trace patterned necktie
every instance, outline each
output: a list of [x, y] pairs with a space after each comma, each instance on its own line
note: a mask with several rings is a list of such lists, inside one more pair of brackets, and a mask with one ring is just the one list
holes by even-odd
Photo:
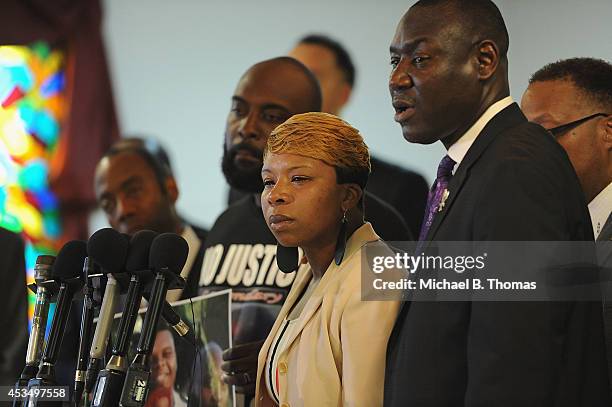
[[[452, 171], [456, 163], [447, 154], [441, 161], [438, 168], [437, 177], [432, 187], [429, 192], [427, 204], [422, 226], [419, 237], [419, 241], [424, 241], [433, 222], [436, 212], [438, 212], [449, 183], [450, 179], [452, 175]], [[443, 200], [447, 200], [445, 196]]]

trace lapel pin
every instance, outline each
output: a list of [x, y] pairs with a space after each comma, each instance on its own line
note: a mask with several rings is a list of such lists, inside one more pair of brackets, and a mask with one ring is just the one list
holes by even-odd
[[442, 212], [444, 210], [445, 204], [449, 196], [449, 192], [446, 188], [443, 192], [442, 196], [441, 201], [438, 207], [438, 212]]

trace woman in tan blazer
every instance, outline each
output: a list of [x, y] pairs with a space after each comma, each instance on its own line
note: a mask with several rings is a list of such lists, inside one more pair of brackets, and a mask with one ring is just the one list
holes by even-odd
[[299, 273], [274, 325], [259, 354], [255, 406], [358, 406], [371, 407], [382, 406], [386, 346], [400, 304], [396, 301], [361, 301], [362, 255], [366, 247], [380, 241], [370, 224], [363, 221], [363, 192], [370, 169], [368, 149], [358, 131], [337, 117], [323, 113], [307, 113], [294, 116], [272, 131], [264, 154], [262, 208], [267, 224], [278, 241], [277, 258], [279, 268], [288, 273], [298, 267], [298, 246], [303, 255], [300, 261], [311, 266]]

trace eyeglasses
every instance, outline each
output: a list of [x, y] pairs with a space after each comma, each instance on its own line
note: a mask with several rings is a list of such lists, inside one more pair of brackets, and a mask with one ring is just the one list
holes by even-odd
[[601, 116], [608, 116], [608, 113], [596, 113], [591, 115], [571, 122], [566, 124], [549, 129], [546, 130], [556, 138], [559, 137], [569, 131], [594, 118]]

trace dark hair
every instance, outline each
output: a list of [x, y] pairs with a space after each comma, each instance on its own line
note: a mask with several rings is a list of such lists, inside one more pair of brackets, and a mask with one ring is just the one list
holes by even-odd
[[327, 36], [319, 34], [311, 34], [301, 38], [298, 42], [298, 44], [308, 44], [321, 46], [328, 49], [334, 54], [338, 68], [342, 71], [344, 78], [351, 88], [354, 87], [356, 76], [355, 68], [351, 58], [347, 50], [337, 41]]
[[556, 80], [569, 80], [572, 82], [592, 100], [603, 108], [612, 109], [612, 64], [600, 59], [583, 57], [567, 59], [548, 64], [533, 74], [528, 83], [551, 81]]
[[509, 46], [509, 37], [506, 25], [499, 9], [493, 1], [489, 0], [420, 0], [412, 7], [431, 7], [435, 6], [450, 7], [457, 12], [461, 19], [462, 27], [479, 36], [479, 40], [489, 39], [494, 41], [499, 48], [500, 58], [506, 58]]
[[132, 153], [137, 154], [143, 158], [147, 164], [153, 171], [156, 179], [161, 189], [162, 193], [167, 193], [165, 182], [168, 177], [173, 177], [171, 165], [168, 154], [157, 140], [149, 138], [131, 137], [121, 139], [112, 145], [102, 157], [110, 157], [125, 153]]

